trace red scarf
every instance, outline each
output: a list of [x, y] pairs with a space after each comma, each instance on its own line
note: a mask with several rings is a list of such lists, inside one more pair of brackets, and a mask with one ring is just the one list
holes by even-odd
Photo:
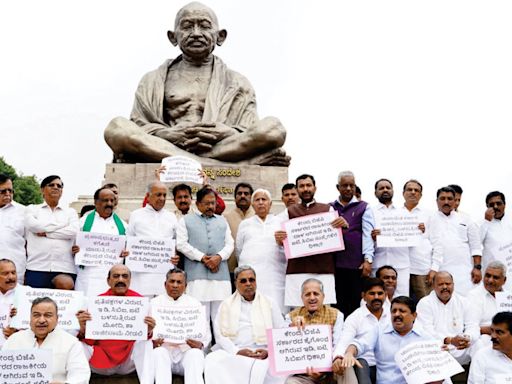
[[[106, 369], [115, 367], [125, 362], [129, 357], [132, 351], [135, 341], [131, 340], [98, 340], [84, 339], [83, 341], [89, 345], [93, 346], [93, 353], [89, 361], [90, 365], [95, 368], [102, 369]], [[128, 290], [125, 296], [132, 296], [141, 297], [141, 295], [134, 291]], [[113, 296], [111, 289], [98, 296]]]

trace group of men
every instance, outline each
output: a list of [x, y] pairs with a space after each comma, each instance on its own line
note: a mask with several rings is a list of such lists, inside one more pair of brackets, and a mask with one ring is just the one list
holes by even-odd
[[[253, 186], [241, 182], [235, 189], [235, 208], [221, 215], [215, 214], [219, 195], [209, 186], [199, 189], [193, 208], [191, 187], [182, 183], [172, 189], [176, 210], [165, 209], [168, 187], [156, 180], [147, 187], [145, 206], [132, 212], [128, 224], [116, 214], [119, 191], [115, 185], [107, 185], [94, 192], [94, 209], [78, 218], [75, 211], [59, 204], [64, 185], [59, 176], [48, 176], [40, 183], [44, 203], [25, 207], [13, 202], [12, 179], [0, 175], [0, 247], [3, 256], [13, 262], [0, 262], [1, 273], [12, 264], [18, 282], [34, 288], [77, 289], [91, 295], [116, 295], [116, 284], [124, 295], [145, 295], [162, 305], [175, 305], [176, 301], [205, 306], [208, 326], [212, 321], [213, 337], [208, 327], [204, 340], [189, 340], [186, 347], [177, 349], [162, 341], [131, 343], [125, 354], [119, 354], [119, 345], [87, 340], [83, 328], [89, 319], [87, 310], [78, 314], [81, 327], [78, 333], [93, 371], [101, 374], [126, 373], [136, 369], [141, 382], [165, 382], [175, 372], [186, 374], [191, 382], [202, 382], [203, 366], [207, 382], [243, 382], [244, 377], [261, 383], [280, 379], [269, 375], [264, 329], [284, 326], [285, 309], [291, 309], [288, 323], [297, 325], [312, 324], [315, 316], [333, 326], [335, 357], [332, 370], [343, 378], [351, 377], [348, 367], [355, 364], [354, 376], [361, 382], [382, 382], [386, 376], [399, 380], [401, 374], [385, 347], [404, 343], [378, 341], [392, 328], [391, 334], [398, 337], [411, 334], [441, 340], [461, 364], [473, 363], [490, 346], [510, 357], [499, 345], [509, 345], [496, 335], [493, 317], [498, 312], [496, 296], [506, 290], [506, 245], [512, 241], [512, 224], [505, 214], [505, 196], [500, 192], [490, 192], [486, 198], [487, 211], [480, 227], [468, 215], [457, 211], [461, 191], [459, 186], [441, 187], [437, 193], [438, 212], [428, 212], [419, 207], [423, 187], [418, 180], [408, 180], [403, 187], [404, 207], [393, 206], [393, 186], [390, 180], [380, 179], [375, 184], [375, 195], [379, 202], [374, 208], [356, 197], [356, 181], [353, 172], [345, 171], [339, 174], [337, 186], [339, 197], [329, 204], [315, 201], [316, 183], [312, 175], [302, 175], [281, 190], [285, 209], [277, 215], [282, 221], [317, 213], [336, 211], [339, 216], [331, 224], [342, 230], [345, 250], [288, 260], [282, 279], [284, 283], [284, 306], [256, 292], [256, 271], [247, 265], [237, 269], [236, 234], [241, 223], [255, 215]], [[74, 255], [81, 250], [74, 244], [78, 231], [109, 234], [175, 239], [176, 255], [168, 262], [177, 268], [165, 275], [149, 272], [132, 272], [126, 266], [104, 267], [75, 266]], [[417, 246], [396, 248], [376, 246], [383, 214], [408, 212], [419, 217], [418, 230], [422, 238]], [[333, 378], [308, 369], [308, 375], [287, 379], [317, 382]], [[0, 289], [2, 302], [11, 304], [14, 288]], [[272, 239], [280, 246], [286, 241], [287, 233], [276, 229]], [[226, 369], [224, 378], [215, 367], [236, 363], [238, 373]], [[321, 296], [320, 309], [296, 311], [317, 299]], [[209, 354], [204, 363], [204, 351], [209, 349], [212, 338], [220, 350]], [[396, 326], [404, 326], [410, 313], [412, 324], [401, 333]], [[308, 285], [316, 285], [317, 294], [308, 293]], [[154, 319], [147, 317], [148, 331], [154, 327]], [[5, 337], [18, 331], [5, 326]], [[128, 256], [128, 251], [122, 251], [119, 261]], [[12, 276], [3, 280], [12, 285]]]

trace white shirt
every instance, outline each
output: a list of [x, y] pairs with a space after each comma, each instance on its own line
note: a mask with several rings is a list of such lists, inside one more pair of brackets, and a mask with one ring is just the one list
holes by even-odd
[[[135, 236], [142, 237], [176, 239], [176, 234], [177, 220], [175, 215], [163, 208], [157, 211], [149, 204], [146, 207], [137, 209], [131, 213], [129, 221], [129, 227], [127, 231], [127, 236]], [[133, 272], [131, 284], [132, 289], [144, 295], [163, 294], [165, 291], [164, 286], [165, 274], [157, 273]], [[169, 260], [169, 269], [172, 267]]]
[[[346, 350], [349, 345], [353, 343], [354, 339], [361, 337], [375, 328], [382, 330], [391, 323], [391, 318], [389, 310], [389, 307], [384, 307], [380, 319], [377, 319], [369, 310], [365, 304], [356, 310], [345, 319], [341, 340], [335, 350], [332, 356], [344, 356]], [[359, 357], [366, 359], [369, 366], [375, 366], [376, 364], [375, 358], [373, 350], [369, 350]]]
[[13, 201], [0, 208], [0, 254], [7, 259], [11, 260], [15, 263], [18, 277], [21, 282], [25, 272], [26, 264], [25, 235], [24, 218], [25, 208], [26, 207]]
[[[377, 247], [377, 243], [375, 243], [375, 249], [372, 269], [377, 269], [382, 266], [386, 265], [390, 265], [398, 269], [407, 268], [410, 266], [409, 255], [409, 247]], [[400, 208], [396, 208], [392, 203], [389, 207], [379, 202], [373, 209], [372, 207], [376, 225], [376, 229], [380, 229], [381, 216], [392, 213], [398, 214], [403, 210]]]
[[468, 299], [456, 293], [453, 293], [451, 299], [444, 305], [438, 298], [435, 291], [432, 292], [420, 300], [417, 306], [417, 322], [421, 325], [424, 330], [437, 339], [442, 340], [446, 337], [451, 337], [464, 334], [469, 335], [473, 345], [480, 336], [480, 330], [477, 317]]
[[281, 229], [281, 219], [271, 214], [269, 214], [264, 221], [256, 215], [242, 221], [238, 229], [236, 244], [236, 252], [238, 261], [238, 265], [250, 265], [255, 271], [258, 278], [258, 288], [259, 292], [275, 301], [280, 307], [282, 313], [286, 312], [284, 305], [284, 297], [285, 281], [287, 261], [282, 248], [276, 243], [274, 235], [276, 231]]
[[[201, 303], [195, 298], [187, 294], [183, 294], [176, 300], [171, 297], [166, 293], [153, 298], [150, 302], [152, 308], [157, 306], [168, 307], [200, 307]], [[185, 352], [191, 348], [186, 344], [182, 344], [178, 346], [165, 343], [163, 344], [169, 351], [172, 357], [173, 364], [182, 360]], [[201, 341], [205, 349], [210, 344], [210, 332], [206, 332], [203, 338], [196, 341]]]
[[474, 356], [471, 362], [468, 380], [468, 384], [493, 384], [497, 383], [497, 376], [502, 375], [512, 375], [512, 360], [502, 352], [493, 349], [491, 345], [478, 351]]
[[[235, 354], [240, 350], [246, 348], [253, 349], [262, 348], [266, 348], [267, 344], [256, 344], [253, 339], [253, 335], [251, 317], [252, 302], [248, 302], [242, 296], [241, 301], [238, 335], [233, 341], [228, 337], [222, 335], [220, 331], [220, 317], [219, 315], [225, 302], [222, 303], [213, 322], [213, 327], [216, 344], [214, 349], [221, 349], [231, 354]], [[278, 306], [274, 303], [272, 303], [271, 311], [272, 321], [272, 328], [282, 328], [286, 326], [286, 322], [281, 314]]]
[[4, 305], [11, 306], [13, 303], [16, 290], [20, 285], [18, 283], [14, 288], [10, 290], [5, 293], [2, 293], [0, 290], [0, 305]]
[[479, 326], [490, 326], [492, 322], [492, 317], [497, 313], [497, 309], [496, 298], [486, 290], [482, 283], [468, 293], [468, 299], [471, 304], [479, 322]]
[[40, 345], [37, 342], [34, 333], [30, 330], [22, 330], [12, 335], [5, 343], [2, 349], [4, 350], [27, 349], [38, 348], [51, 350], [53, 355], [52, 364], [52, 381], [60, 382], [64, 382], [68, 384], [88, 384], [90, 378], [91, 372], [81, 344], [75, 337], [62, 330], [57, 328], [52, 331]]
[[[59, 205], [52, 210], [46, 202], [38, 205], [30, 205], [26, 207], [24, 224], [25, 222], [27, 245], [27, 264], [26, 268], [29, 270], [38, 271], [76, 273], [73, 255], [71, 253], [71, 248], [74, 242], [78, 228], [78, 217], [76, 211], [71, 208], [66, 208]], [[36, 233], [47, 233], [44, 237], [37, 236]]]

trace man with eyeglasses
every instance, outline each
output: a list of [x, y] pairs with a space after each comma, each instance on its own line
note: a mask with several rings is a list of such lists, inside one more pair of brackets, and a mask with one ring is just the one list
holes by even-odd
[[41, 181], [41, 190], [44, 200], [43, 204], [30, 205], [26, 208], [25, 221], [27, 248], [27, 263], [25, 277], [25, 284], [34, 288], [46, 288], [67, 289], [51, 282], [56, 276], [67, 273], [74, 281], [76, 277], [76, 272], [73, 255], [71, 251], [78, 229], [78, 218], [77, 213], [74, 209], [66, 207], [59, 203], [63, 192], [63, 183], [60, 177], [56, 175], [50, 175]]
[[17, 277], [19, 282], [23, 282], [26, 266], [25, 234], [24, 223], [24, 217], [25, 207], [13, 200], [14, 195], [13, 184], [11, 179], [8, 175], [0, 174], [0, 250], [1, 256], [14, 262], [17, 272]]
[[272, 384], [283, 383], [287, 377], [275, 377], [270, 375], [268, 371], [269, 364], [267, 344], [266, 330], [270, 328], [281, 328], [286, 326], [278, 305], [257, 291], [256, 276], [254, 269], [246, 265], [241, 265], [234, 270], [236, 289], [235, 293], [223, 301], [214, 320], [214, 332], [216, 345], [212, 348], [213, 352], [208, 355], [205, 360], [205, 384], [237, 384], [241, 383], [262, 384]]

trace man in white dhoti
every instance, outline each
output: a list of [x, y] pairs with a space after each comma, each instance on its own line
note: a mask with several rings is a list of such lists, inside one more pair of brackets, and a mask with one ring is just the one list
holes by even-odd
[[440, 236], [440, 242], [443, 251], [442, 262], [440, 269], [448, 272], [453, 276], [456, 292], [465, 296], [474, 286], [480, 282], [482, 276], [481, 271], [481, 259], [482, 249], [480, 239], [478, 226], [466, 215], [454, 211], [455, 191], [448, 187], [442, 187], [437, 192], [437, 198], [438, 212], [432, 216], [432, 225]]
[[31, 308], [30, 329], [20, 331], [9, 337], [3, 347], [3, 350], [10, 350], [39, 348], [51, 351], [53, 357], [52, 362], [52, 383], [58, 384], [62, 383], [77, 384], [88, 384], [91, 373], [83, 350], [78, 340], [65, 331], [57, 328], [58, 316], [57, 304], [51, 299], [47, 297], [44, 297], [33, 300]]
[[[155, 240], [168, 239], [176, 239], [176, 234], [177, 220], [174, 214], [164, 209], [167, 195], [167, 189], [166, 185], [158, 181], [149, 184], [147, 188], [146, 197], [147, 205], [132, 212], [130, 216], [129, 225], [127, 232], [127, 236], [154, 238]], [[149, 270], [146, 272], [132, 272], [132, 280], [131, 285], [133, 289], [141, 294], [152, 296], [166, 292], [161, 282], [165, 279], [165, 273], [154, 273]], [[179, 257], [175, 256], [168, 260], [169, 266], [178, 265]]]
[[[203, 338], [199, 340], [187, 339], [185, 344], [173, 345], [167, 343], [162, 339], [158, 339], [154, 342], [157, 346], [153, 351], [155, 366], [155, 384], [167, 384], [172, 383], [173, 372], [184, 376], [186, 384], [204, 384], [203, 376], [204, 366], [204, 354], [203, 349], [211, 342], [206, 331]], [[178, 268], [173, 268], [167, 274], [164, 286], [167, 293], [158, 296], [151, 300], [151, 306], [153, 310], [156, 307], [169, 307], [174, 308], [178, 307], [193, 308], [201, 307], [201, 303], [196, 299], [184, 293], [187, 285], [186, 272]]]
[[256, 274], [250, 266], [240, 266], [235, 269], [235, 280], [237, 291], [231, 296], [222, 302], [214, 322], [214, 333], [217, 344], [211, 349], [215, 350], [207, 356], [205, 362], [205, 384], [263, 384], [284, 383], [285, 377], [272, 377], [268, 371], [269, 364], [268, 359], [266, 329], [283, 327], [286, 325], [277, 305], [256, 290]]
[[418, 324], [422, 326], [424, 330], [437, 339], [442, 340], [445, 345], [448, 345], [448, 350], [457, 361], [461, 364], [465, 364], [469, 363], [480, 334], [477, 317], [468, 299], [454, 292], [454, 285], [452, 276], [448, 272], [440, 271], [435, 276], [433, 281], [434, 289], [431, 293], [420, 300], [417, 306], [417, 318]]
[[288, 310], [284, 303], [285, 280], [287, 263], [283, 248], [277, 244], [274, 237], [274, 233], [281, 228], [282, 219], [270, 213], [272, 203], [272, 199], [269, 191], [264, 189], [257, 189], [252, 195], [252, 205], [256, 215], [242, 221], [238, 229], [236, 243], [236, 252], [239, 265], [249, 265], [256, 271], [260, 288], [259, 292], [270, 298], [279, 305], [282, 314], [286, 314]]

